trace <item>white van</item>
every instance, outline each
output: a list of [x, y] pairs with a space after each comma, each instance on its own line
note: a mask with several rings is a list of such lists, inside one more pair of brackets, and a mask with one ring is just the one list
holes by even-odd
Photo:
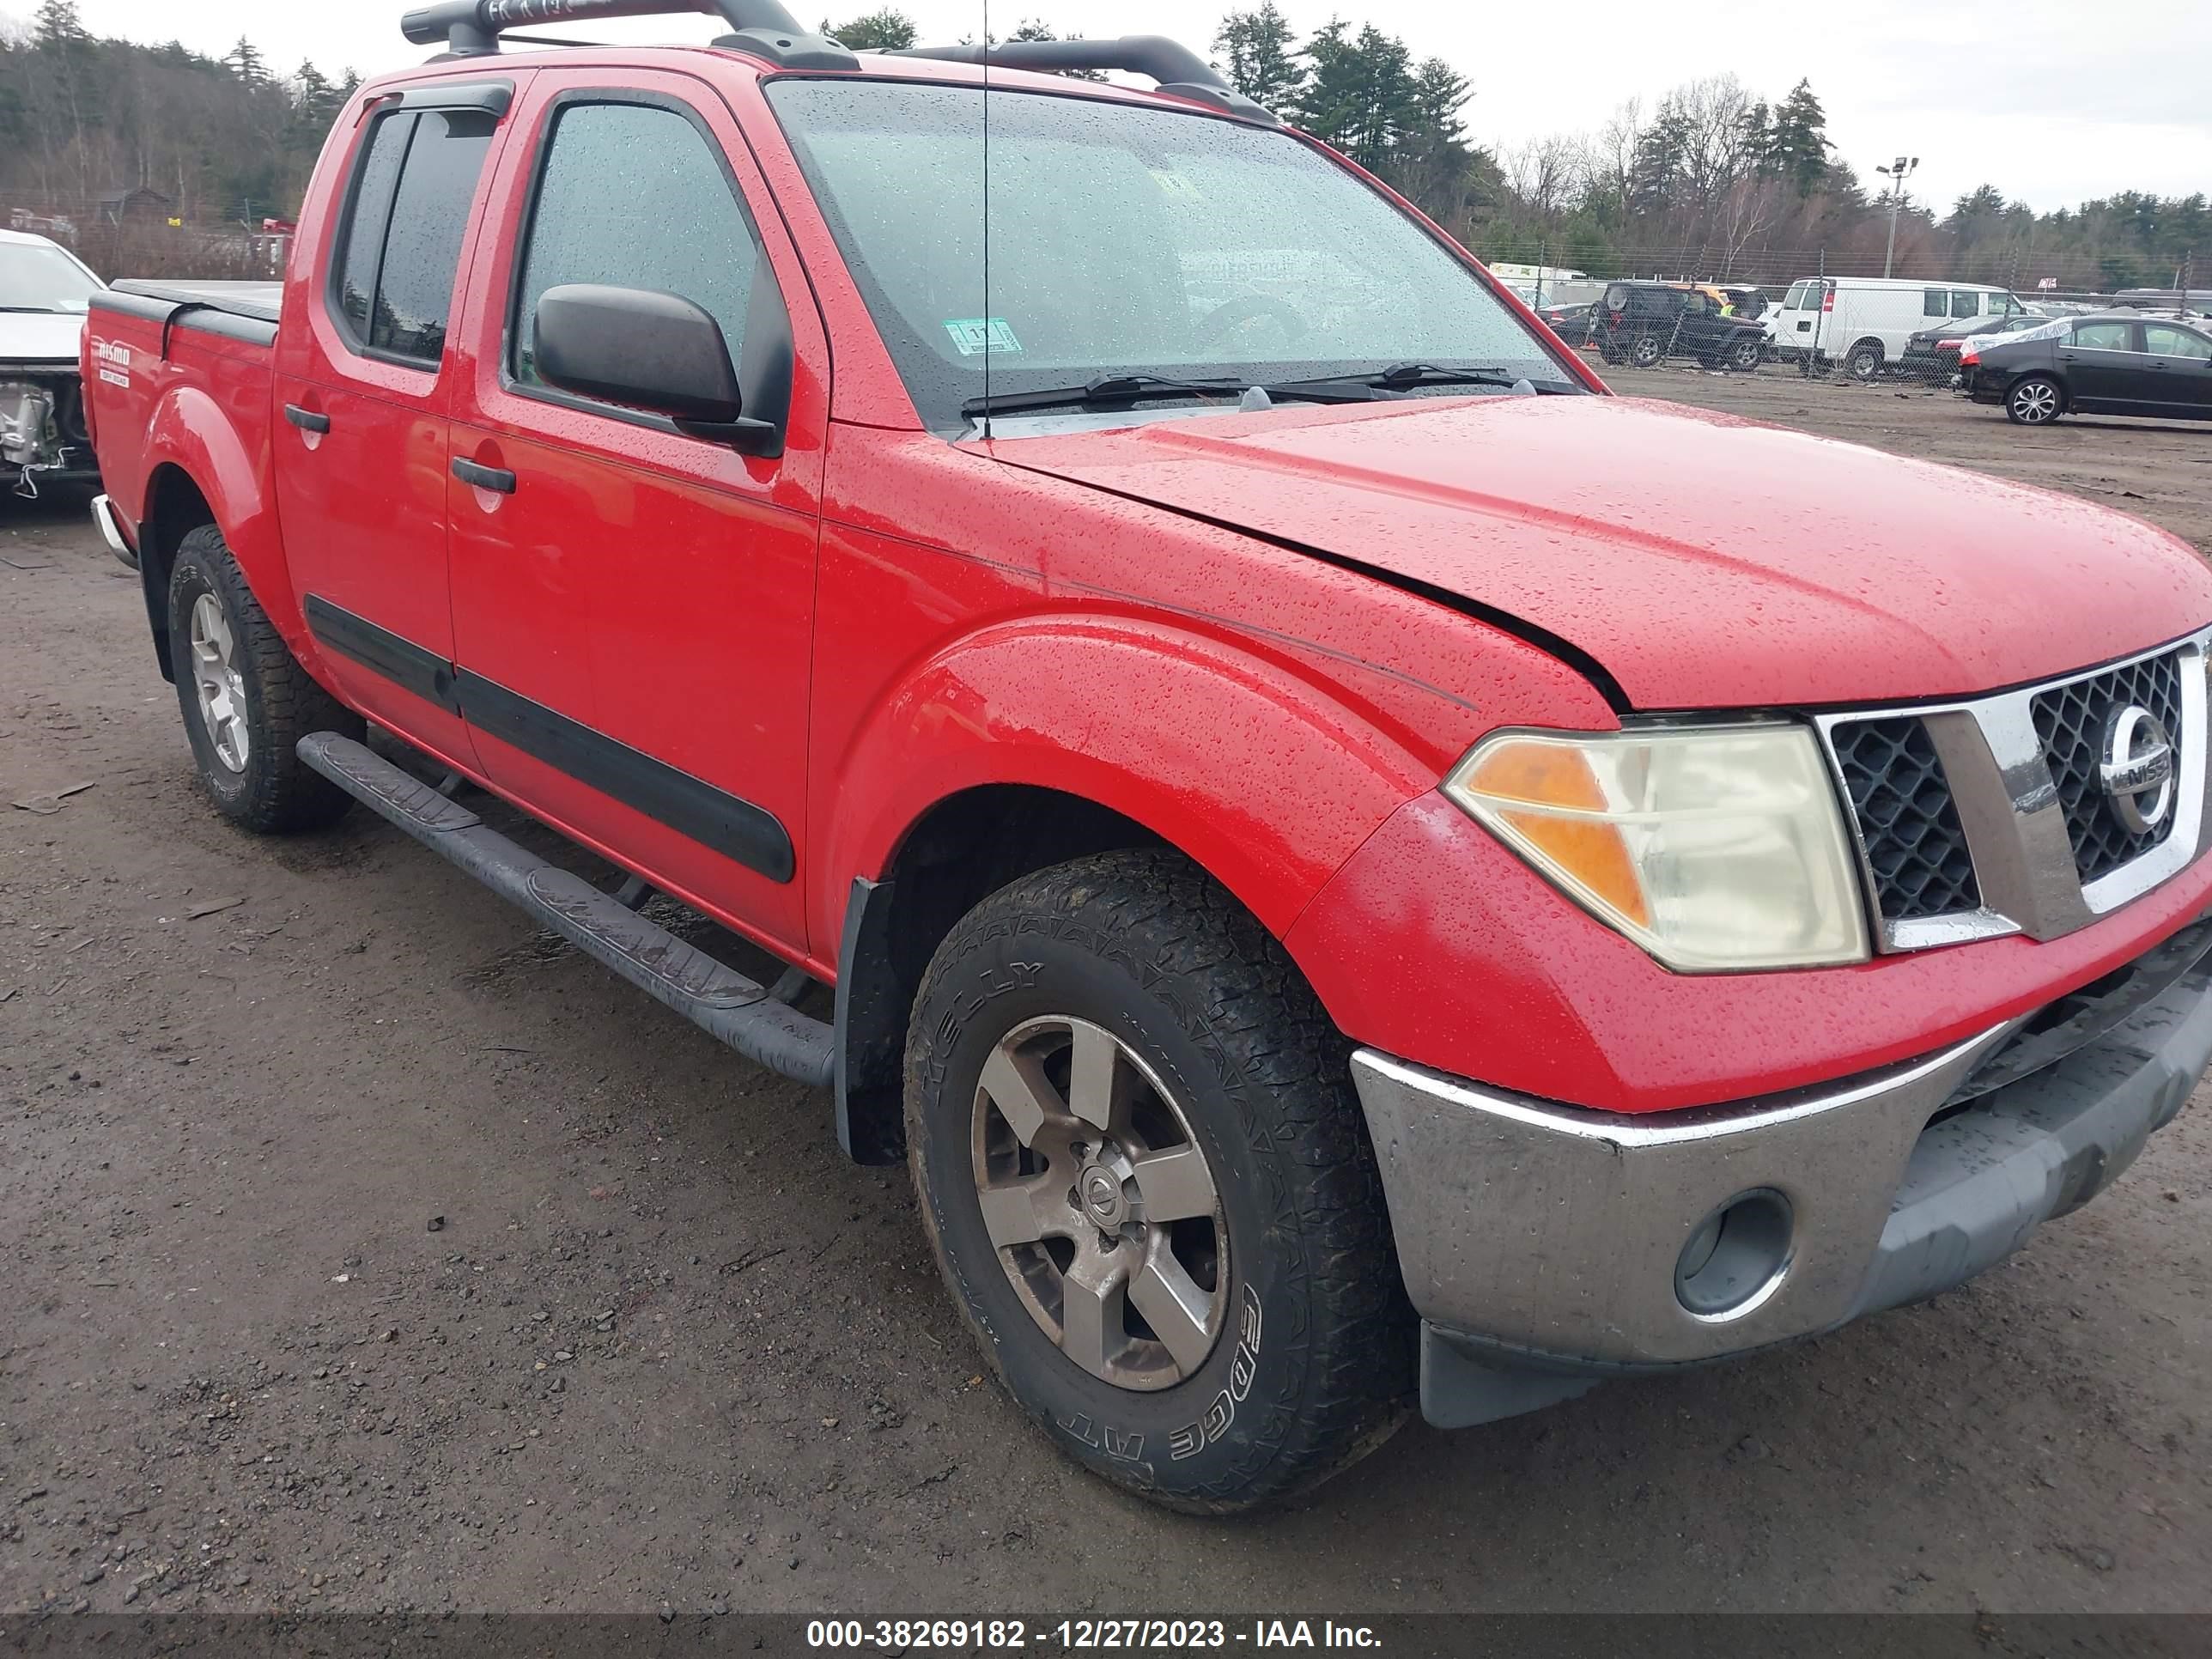
[[1814, 354], [1818, 360], [1842, 363], [1855, 379], [1873, 380], [1899, 361], [1912, 335], [1946, 321], [2008, 315], [2027, 309], [2008, 289], [1984, 285], [1916, 280], [1839, 277], [1804, 279], [1793, 283], [1779, 307], [1760, 321], [1768, 326], [1778, 355]]

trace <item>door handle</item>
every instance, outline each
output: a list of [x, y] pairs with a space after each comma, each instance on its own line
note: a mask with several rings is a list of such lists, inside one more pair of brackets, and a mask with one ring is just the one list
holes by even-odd
[[295, 404], [287, 404], [284, 407], [284, 415], [289, 422], [303, 431], [317, 434], [325, 434], [330, 431], [331, 423], [328, 416], [308, 410]]
[[489, 467], [457, 456], [451, 463], [452, 473], [459, 479], [471, 485], [503, 495], [514, 495], [517, 487], [516, 474], [512, 471]]

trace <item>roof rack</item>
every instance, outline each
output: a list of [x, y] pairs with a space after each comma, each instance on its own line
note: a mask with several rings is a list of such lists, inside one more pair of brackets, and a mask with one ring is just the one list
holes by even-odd
[[1054, 40], [1001, 42], [988, 47], [974, 45], [896, 49], [881, 55], [938, 59], [1040, 71], [1119, 70], [1151, 76], [1162, 92], [1200, 102], [1229, 114], [1264, 125], [1280, 125], [1279, 118], [1272, 111], [1233, 90], [1217, 70], [1188, 48], [1162, 35], [1137, 35], [1103, 40]]
[[635, 16], [699, 14], [720, 18], [735, 32], [713, 43], [788, 68], [855, 70], [860, 66], [853, 54], [836, 43], [803, 29], [780, 0], [442, 0], [404, 14], [401, 27], [406, 40], [419, 45], [444, 43], [448, 57], [466, 58], [498, 53], [501, 35], [508, 29], [534, 25]]

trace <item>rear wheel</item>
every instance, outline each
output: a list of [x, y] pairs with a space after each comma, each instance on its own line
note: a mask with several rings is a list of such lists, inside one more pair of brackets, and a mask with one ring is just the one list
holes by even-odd
[[219, 529], [210, 524], [188, 532], [178, 546], [168, 586], [171, 659], [180, 708], [203, 784], [218, 808], [250, 830], [278, 833], [317, 828], [337, 820], [349, 805], [349, 798], [300, 762], [294, 750], [301, 736], [326, 729], [359, 738], [364, 724], [306, 674], [249, 589]]
[[1846, 361], [1847, 370], [1854, 380], [1871, 382], [1881, 374], [1886, 360], [1885, 349], [1878, 341], [1863, 341], [1854, 346]]
[[2050, 423], [2057, 419], [2063, 407], [2063, 392], [2056, 381], [2044, 375], [2028, 375], [2015, 382], [2007, 393], [2006, 408], [2009, 419], [2015, 423], [2033, 426]]
[[1647, 333], [1638, 337], [1631, 349], [1631, 361], [1634, 366], [1642, 368], [1652, 368], [1659, 363], [1665, 356], [1663, 343], [1656, 334]]
[[1038, 872], [992, 896], [962, 921], [938, 951], [917, 997], [906, 1063], [909, 1158], [925, 1223], [948, 1287], [1009, 1392], [1062, 1449], [1097, 1472], [1176, 1510], [1218, 1514], [1250, 1508], [1317, 1483], [1380, 1443], [1407, 1413], [1413, 1334], [1363, 1119], [1350, 1084], [1348, 1046], [1274, 940], [1202, 872], [1170, 853], [1103, 854]]

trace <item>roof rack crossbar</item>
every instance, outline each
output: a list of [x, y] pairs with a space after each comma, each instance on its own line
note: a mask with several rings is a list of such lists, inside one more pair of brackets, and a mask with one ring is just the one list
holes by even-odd
[[882, 55], [921, 58], [1040, 71], [1116, 70], [1151, 76], [1163, 92], [1195, 100], [1241, 118], [1268, 125], [1279, 125], [1279, 118], [1260, 104], [1234, 91], [1218, 71], [1190, 49], [1164, 36], [1133, 35], [1114, 39], [1006, 41], [987, 47], [974, 45], [907, 48], [886, 52]]
[[501, 34], [513, 27], [623, 17], [695, 14], [720, 18], [734, 32], [714, 43], [764, 58], [783, 68], [857, 69], [857, 60], [842, 46], [802, 28], [781, 0], [441, 0], [404, 14], [401, 26], [405, 39], [418, 45], [444, 44], [450, 57], [472, 57], [497, 53]]

